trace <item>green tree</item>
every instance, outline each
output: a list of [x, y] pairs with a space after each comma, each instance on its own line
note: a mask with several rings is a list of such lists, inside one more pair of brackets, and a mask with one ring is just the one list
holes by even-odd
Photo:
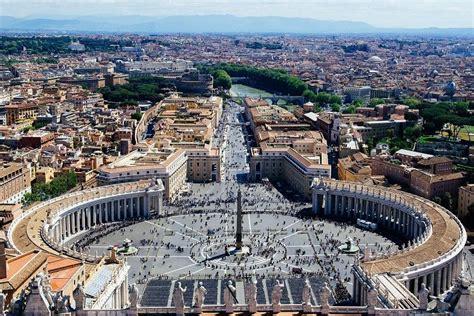
[[342, 104], [342, 98], [340, 96], [336, 95], [331, 95], [329, 101], [329, 103], [334, 104], [338, 104], [338, 105]]
[[333, 112], [340, 112], [340, 105], [336, 103], [332, 103], [334, 104], [331, 104], [331, 108]]
[[412, 127], [408, 127], [404, 129], [404, 136], [408, 139], [413, 141], [419, 138], [422, 134], [422, 126], [420, 125], [416, 125]]
[[365, 145], [366, 143], [368, 150], [369, 155], [371, 151], [375, 146], [375, 142], [373, 138], [371, 137], [370, 137], [365, 141]]
[[315, 100], [318, 104], [323, 105], [325, 105], [329, 103], [331, 98], [331, 95], [328, 93], [325, 92], [321, 92], [316, 95]]
[[136, 120], [139, 121], [140, 121], [141, 117], [142, 117], [142, 113], [138, 112], [135, 112], [131, 114], [131, 118]]
[[138, 101], [143, 101], [160, 102], [164, 97], [164, 92], [165, 92], [171, 89], [175, 89], [174, 85], [167, 79], [159, 77], [150, 77], [130, 78], [129, 83], [124, 85], [109, 87], [105, 87], [98, 90], [103, 96], [106, 101], [119, 102], [125, 105], [138, 105]]
[[437, 204], [441, 205], [442, 201], [441, 197], [437, 196], [433, 198], [433, 202], [437, 203]]
[[369, 106], [374, 108], [378, 105], [380, 104], [384, 104], [386, 102], [382, 99], [378, 98], [372, 98], [369, 103]]
[[409, 121], [417, 121], [419, 118], [415, 113], [411, 112], [406, 112], [405, 115], [405, 119]]
[[216, 88], [220, 87], [227, 90], [231, 88], [232, 84], [232, 81], [230, 75], [224, 70], [218, 70], [213, 73], [214, 81], [214, 87]]
[[363, 100], [359, 99], [357, 99], [353, 101], [352, 104], [355, 108], [362, 107], [364, 104]]
[[451, 192], [445, 192], [441, 199], [441, 205], [447, 209], [450, 210], [454, 209], [453, 208], [453, 199], [450, 193]]
[[456, 102], [454, 106], [455, 106], [455, 111], [457, 115], [462, 116], [468, 116], [469, 114], [468, 107], [468, 103], [464, 102]]
[[73, 172], [69, 171], [56, 177], [49, 184], [43, 183], [37, 183], [33, 184], [32, 188], [32, 192], [24, 195], [23, 199], [23, 203], [27, 204], [38, 201], [44, 201], [44, 200], [56, 197], [64, 193], [73, 188], [77, 185], [77, 175]]
[[312, 91], [308, 89], [306, 89], [303, 93], [303, 95], [307, 101], [309, 101], [314, 102], [316, 97], [316, 94]]
[[345, 108], [343, 111], [344, 114], [355, 114], [356, 112], [356, 107], [353, 105], [350, 106]]
[[409, 98], [405, 98], [402, 103], [405, 105], [409, 106], [410, 109], [417, 109], [421, 102], [417, 99], [412, 97]]

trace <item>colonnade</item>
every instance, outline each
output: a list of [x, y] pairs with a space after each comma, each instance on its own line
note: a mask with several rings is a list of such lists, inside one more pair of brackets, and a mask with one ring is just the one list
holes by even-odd
[[82, 231], [87, 230], [97, 225], [113, 222], [142, 218], [147, 218], [149, 214], [149, 210], [145, 205], [145, 200], [143, 196], [139, 197], [115, 199], [107, 201], [100, 201], [91, 205], [81, 206], [70, 210], [59, 218], [50, 229], [50, 237], [57, 242], [62, 241]]
[[[312, 189], [313, 204], [312, 209], [314, 214], [324, 216], [349, 219], [361, 219], [377, 225], [377, 228], [387, 229], [410, 241], [404, 249], [393, 253], [379, 254], [374, 258], [370, 258], [367, 267], [371, 266], [371, 260], [383, 259], [387, 264], [379, 265], [376, 273], [386, 273], [392, 275], [410, 292], [416, 296], [421, 289], [423, 283], [429, 289], [432, 295], [439, 295], [450, 288], [454, 279], [461, 274], [463, 257], [462, 250], [466, 240], [466, 233], [462, 225], [456, 217], [447, 210], [425, 199], [401, 192], [349, 182], [338, 181], [329, 179], [315, 179]], [[428, 247], [416, 249], [431, 238], [434, 227], [430, 217], [434, 217], [437, 231], [441, 237], [449, 222], [451, 230], [446, 236], [451, 235], [452, 240], [446, 239], [442, 242], [449, 244], [449, 248], [437, 252], [435, 248]], [[371, 271], [363, 279], [355, 280], [354, 293], [356, 300], [363, 302], [367, 294], [362, 285], [367, 283], [374, 271], [370, 267]], [[405, 259], [390, 263], [391, 258], [396, 258], [400, 252]], [[395, 271], [383, 271], [382, 266], [395, 268]], [[452, 231], [455, 226], [458, 231]], [[436, 245], [437, 241], [429, 243]], [[424, 261], [419, 260], [424, 257]]]
[[349, 191], [335, 191], [313, 190], [313, 211], [316, 215], [333, 216], [340, 218], [355, 219], [362, 219], [386, 228], [398, 234], [401, 234], [410, 239], [418, 238], [427, 228], [425, 223], [414, 212], [409, 205], [401, 204], [388, 198], [384, 198], [380, 199], [375, 196], [371, 196]]
[[431, 290], [431, 295], [439, 295], [450, 288], [454, 279], [460, 275], [462, 271], [462, 263], [463, 257], [461, 253], [448, 262], [438, 267], [434, 270], [430, 270], [425, 272], [420, 271], [420, 276], [413, 277], [404, 281], [405, 286], [413, 293], [417, 296], [422, 284], [426, 284], [424, 285]]
[[[57, 211], [54, 217], [49, 216], [46, 224], [44, 228], [51, 240], [59, 244], [77, 234], [107, 223], [120, 222], [137, 219], [143, 219], [147, 218], [153, 213], [159, 214], [162, 210], [163, 196], [163, 186], [160, 182], [161, 185], [152, 184], [147, 188], [132, 192], [120, 192], [122, 193], [106, 196], [100, 195], [100, 190], [106, 187], [100, 187], [96, 188], [98, 197], [75, 204], [73, 203], [68, 207]], [[114, 186], [108, 186], [109, 188]]]

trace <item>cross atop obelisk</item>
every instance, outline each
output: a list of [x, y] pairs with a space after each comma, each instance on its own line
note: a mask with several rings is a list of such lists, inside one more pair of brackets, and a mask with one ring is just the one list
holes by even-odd
[[237, 196], [237, 211], [236, 230], [236, 249], [239, 250], [242, 248], [242, 196], [240, 188], [239, 188]]

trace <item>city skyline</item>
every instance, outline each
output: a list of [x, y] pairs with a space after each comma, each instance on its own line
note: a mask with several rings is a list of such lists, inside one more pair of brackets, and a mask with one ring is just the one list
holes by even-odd
[[5, 16], [41, 18], [49, 18], [91, 16], [127, 16], [134, 15], [152, 17], [160, 17], [182, 15], [206, 15], [210, 14], [261, 17], [268, 16], [310, 18], [318, 20], [364, 22], [376, 27], [417, 28], [437, 27], [442, 28], [473, 28], [473, 2], [462, 0], [447, 1], [439, 0], [428, 0], [415, 2], [406, 0], [397, 1], [351, 0], [334, 1], [320, 0], [301, 0], [297, 1], [279, 0], [266, 0], [262, 1], [246, 0], [237, 2], [228, 0], [207, 0], [203, 1], [189, 0], [179, 0], [175, 1], [161, 0], [151, 2], [135, 0], [133, 1], [115, 0], [85, 1], [87, 0], [74, 1], [68, 0], [64, 1], [52, 0], [46, 1], [0, 0], [0, 15]]

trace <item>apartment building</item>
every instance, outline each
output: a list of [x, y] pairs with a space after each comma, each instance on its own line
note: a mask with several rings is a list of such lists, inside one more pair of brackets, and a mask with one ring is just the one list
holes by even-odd
[[6, 111], [6, 125], [10, 125], [20, 123], [27, 121], [31, 121], [31, 122], [35, 120], [38, 114], [38, 110], [39, 106], [35, 103], [23, 102], [25, 103], [15, 103], [9, 104], [4, 107]]
[[23, 197], [26, 192], [31, 192], [31, 174], [29, 168], [20, 163], [12, 162], [1, 162], [0, 173], [0, 203], [19, 203]]
[[464, 217], [468, 215], [469, 215], [469, 208], [474, 202], [474, 184], [468, 184], [468, 185], [460, 187], [458, 193], [458, 216], [460, 217]]
[[338, 179], [341, 180], [357, 182], [365, 183], [371, 179], [372, 173], [369, 157], [363, 153], [359, 152], [348, 156], [344, 158], [338, 158]]
[[[410, 191], [425, 198], [432, 199], [437, 196], [441, 197], [448, 191], [452, 196], [456, 196], [459, 188], [465, 181], [464, 176], [459, 172], [454, 172], [451, 161], [445, 157], [427, 157], [423, 158], [424, 154], [407, 151], [399, 151], [392, 157], [387, 155], [383, 155], [372, 158], [372, 164], [371, 166], [373, 175], [383, 175], [391, 182], [401, 185], [410, 189]], [[407, 157], [414, 158], [410, 161]], [[396, 156], [405, 158], [400, 159]]]

